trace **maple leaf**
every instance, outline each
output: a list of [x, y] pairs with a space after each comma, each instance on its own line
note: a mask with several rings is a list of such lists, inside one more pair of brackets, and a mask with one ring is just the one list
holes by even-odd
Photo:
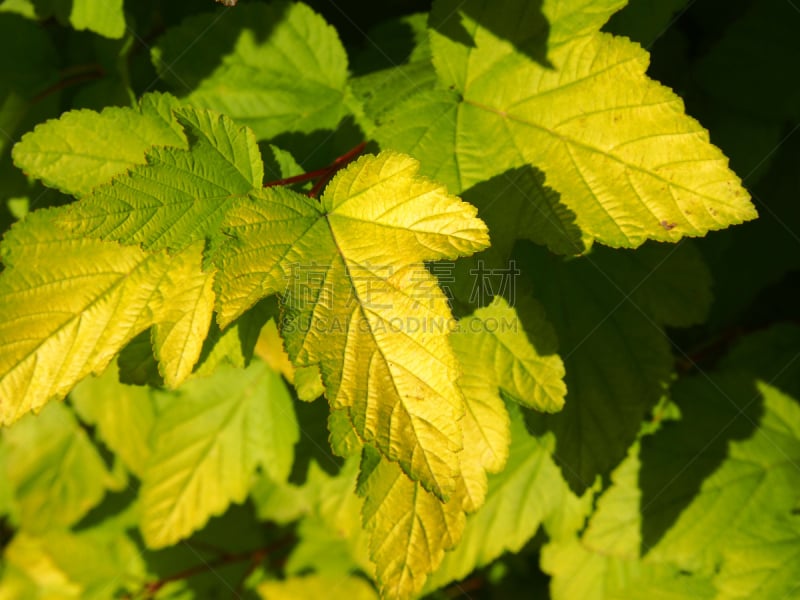
[[[463, 450], [459, 453], [460, 473], [454, 493], [446, 502], [441, 502], [418, 483], [411, 480], [397, 467], [368, 448], [364, 451], [359, 491], [365, 498], [362, 514], [365, 527], [371, 532], [370, 550], [382, 591], [391, 598], [411, 597], [422, 589], [428, 575], [440, 565], [447, 551], [458, 545], [465, 528], [467, 514], [480, 509], [484, 502], [488, 488], [486, 473], [497, 473], [503, 469], [508, 458], [511, 439], [509, 415], [499, 393], [501, 389], [520, 404], [554, 412], [562, 407], [565, 392], [563, 364], [557, 355], [541, 353], [531, 344], [514, 308], [498, 297], [492, 304], [459, 321], [459, 328], [452, 333], [453, 346], [463, 371], [459, 384], [464, 393], [465, 415], [461, 422], [464, 437]], [[535, 342], [552, 348], [552, 332], [540, 311], [529, 311], [528, 326]]]
[[182, 129], [170, 111], [178, 106], [176, 99], [166, 94], [147, 94], [140, 99], [138, 110], [110, 106], [99, 113], [87, 110], [70, 111], [60, 117], [41, 124], [24, 136], [13, 148], [14, 163], [30, 176], [40, 179], [47, 185], [80, 198], [134, 166], [146, 163], [145, 152], [156, 146], [170, 146], [186, 148], [187, 142]]
[[231, 239], [215, 249], [213, 261], [222, 270], [217, 281], [219, 322], [225, 325], [261, 297], [277, 292], [283, 295], [281, 330], [290, 358], [299, 368], [319, 363], [331, 408], [346, 410], [358, 436], [401, 465], [404, 471], [443, 498], [454, 490], [462, 439], [458, 422], [463, 414], [463, 400], [457, 387], [458, 367], [448, 339], [451, 316], [443, 293], [421, 262], [425, 260], [455, 258], [487, 247], [489, 238], [473, 207], [448, 194], [442, 186], [417, 175], [418, 163], [410, 157], [388, 152], [377, 156], [364, 156], [334, 177], [318, 202], [289, 190], [268, 188], [229, 210], [222, 227]]
[[285, 481], [291, 467], [292, 449], [299, 436], [291, 399], [279, 375], [262, 362], [253, 362], [245, 371], [231, 367], [220, 368], [211, 377], [194, 379], [186, 383], [161, 412], [150, 437], [153, 449], [143, 473], [141, 529], [147, 544], [154, 548], [173, 544], [203, 526], [211, 516], [224, 512], [231, 502], [242, 503], [250, 490], [252, 474], [259, 465], [276, 481]]
[[[420, 159], [424, 171], [459, 192], [525, 164], [541, 170], [586, 237], [616, 247], [636, 247], [648, 239], [673, 241], [755, 218], [757, 214], [737, 176], [728, 169], [726, 157], [709, 142], [707, 131], [684, 113], [682, 101], [668, 89], [645, 77], [649, 56], [637, 44], [596, 31], [621, 2], [609, 2], [608, 10], [592, 7], [566, 11], [565, 2], [545, 2], [539, 15], [525, 3], [504, 1], [502, 7], [477, 1], [439, 0], [431, 16], [431, 49], [441, 88], [414, 95], [387, 115], [375, 134], [383, 147], [402, 150]], [[546, 61], [541, 58], [543, 45], [546, 49]]]
[[[180, 253], [149, 252], [133, 246], [122, 246], [116, 242], [91, 239], [71, 233], [55, 224], [54, 217], [60, 211], [37, 211], [6, 234], [1, 249], [6, 268], [0, 277], [0, 311], [4, 316], [0, 329], [0, 423], [9, 424], [31, 410], [37, 411], [50, 399], [63, 397], [76, 383], [91, 373], [102, 371], [125, 344], [153, 324], [156, 354], [162, 357], [162, 374], [171, 385], [176, 385], [189, 374], [200, 353], [211, 319], [213, 306], [212, 274], [201, 271], [202, 243], [190, 245]], [[171, 300], [179, 296], [186, 304], [174, 305]]]
[[192, 242], [209, 238], [216, 233], [228, 207], [262, 186], [263, 164], [252, 130], [236, 125], [228, 118], [211, 111], [180, 107], [172, 112], [191, 138], [188, 147], [155, 147], [146, 154], [147, 163], [134, 167], [108, 184], [95, 189], [60, 215], [60, 223], [81, 234], [129, 243], [140, 243], [144, 248], [180, 250]]
[[[102, 458], [85, 431], [68, 408], [61, 404], [50, 404], [38, 416], [28, 415], [2, 434], [3, 455], [0, 464], [3, 474], [4, 486], [8, 486], [12, 500], [12, 512], [20, 528], [28, 532], [39, 534], [68, 527], [76, 523], [103, 499], [110, 478]], [[47, 506], [59, 506], [57, 511], [46, 510]]]
[[[259, 139], [267, 139], [288, 131], [310, 131], [334, 128], [346, 114], [350, 96], [347, 81], [347, 55], [336, 31], [309, 7], [301, 3], [277, 2], [245, 4], [227, 12], [223, 20], [216, 11], [189, 17], [160, 38], [152, 50], [153, 63], [166, 82], [177, 93], [183, 94], [190, 89], [184, 101], [196, 107], [213, 108], [252, 128]], [[217, 66], [209, 71], [209, 64]], [[194, 43], [202, 38], [203, 44]]]

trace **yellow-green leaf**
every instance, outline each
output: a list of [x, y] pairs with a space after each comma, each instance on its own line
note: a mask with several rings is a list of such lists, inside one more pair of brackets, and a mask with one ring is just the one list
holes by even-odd
[[292, 465], [293, 449], [299, 433], [290, 397], [279, 375], [262, 362], [254, 360], [245, 371], [231, 367], [221, 367], [211, 377], [192, 379], [181, 388], [177, 396], [161, 413], [151, 437], [153, 450], [143, 476], [141, 530], [148, 546], [157, 548], [173, 544], [203, 526], [211, 516], [223, 513], [231, 502], [243, 503], [251, 487], [255, 469], [260, 465], [276, 482], [285, 480]]
[[2, 477], [8, 482], [12, 496], [12, 511], [22, 530], [39, 533], [65, 528], [75, 523], [102, 500], [105, 494], [108, 474], [102, 458], [69, 409], [62, 404], [51, 404], [38, 415], [28, 415], [3, 432], [4, 460]]
[[266, 581], [259, 585], [258, 590], [260, 597], [265, 600], [317, 600], [321, 598], [346, 598], [350, 600], [378, 600], [378, 595], [369, 583], [363, 579], [355, 576], [337, 576], [312, 574], [300, 577], [293, 577], [283, 580]]
[[445, 557], [445, 552], [458, 544], [464, 530], [466, 513], [477, 511], [484, 502], [487, 491], [487, 474], [502, 471], [508, 457], [511, 438], [508, 413], [499, 393], [501, 389], [522, 404], [549, 411], [560, 409], [566, 390], [563, 381], [564, 370], [560, 358], [552, 352], [553, 334], [540, 309], [527, 321], [534, 338], [546, 351], [539, 352], [531, 344], [514, 308], [498, 297], [491, 305], [460, 321], [458, 328], [451, 336], [453, 348], [462, 368], [459, 385], [463, 392], [466, 410], [461, 425], [463, 432], [463, 449], [458, 453], [459, 477], [455, 491], [447, 501], [443, 502], [409, 479], [397, 466], [366, 451], [359, 491], [365, 498], [363, 513], [364, 523], [371, 535], [370, 549], [381, 588], [389, 598], [403, 598], [412, 596], [421, 590], [429, 573], [437, 569]]
[[70, 392], [70, 399], [77, 413], [82, 420], [97, 427], [97, 434], [104, 444], [118, 456], [130, 472], [141, 478], [151, 452], [149, 438], [157, 419], [157, 403], [154, 396], [160, 392], [149, 387], [126, 385], [118, 382], [118, 371], [112, 364], [101, 377], [90, 377], [85, 379]]
[[[101, 372], [121, 348], [136, 335], [152, 325], [164, 324], [165, 329], [156, 338], [156, 351], [165, 363], [164, 372], [171, 384], [177, 384], [188, 372], [197, 359], [210, 322], [211, 295], [206, 285], [208, 275], [201, 271], [202, 243], [191, 245], [181, 253], [151, 252], [113, 242], [89, 239], [69, 233], [54, 223], [49, 211], [38, 211], [17, 225], [7, 234], [2, 246], [2, 257], [7, 267], [0, 277], [0, 314], [5, 315], [0, 327], [0, 423], [9, 424], [31, 410], [38, 410], [50, 399], [63, 397], [76, 383], [91, 373]], [[183, 308], [172, 305], [172, 299], [182, 293], [194, 294], [195, 303]], [[178, 359], [169, 353], [179, 351], [186, 354]]]
[[181, 278], [181, 286], [176, 288], [161, 308], [161, 316], [152, 331], [152, 343], [156, 357], [159, 362], [159, 371], [168, 387], [175, 388], [189, 376], [201, 353], [212, 318], [215, 295], [213, 289], [213, 272], [204, 272], [193, 265], [193, 269], [186, 271]]
[[89, 195], [70, 207], [60, 221], [83, 235], [140, 244], [149, 249], [181, 249], [192, 242], [212, 237], [216, 232], [227, 208], [262, 184], [263, 164], [252, 130], [237, 125], [228, 118], [210, 111], [184, 108], [173, 111], [190, 138], [188, 147], [156, 147], [147, 152], [147, 163], [132, 169], [109, 184], [98, 187]]
[[23, 532], [15, 535], [3, 553], [4, 568], [0, 580], [0, 600], [102, 600], [129, 595], [138, 591], [138, 585], [146, 575], [146, 568], [140, 551], [131, 539], [121, 533], [98, 528], [75, 533], [64, 531], [51, 531], [37, 537]]
[[[627, 40], [595, 31], [611, 13], [603, 7], [601, 16], [582, 20], [564, 15], [549, 40], [547, 25], [531, 32], [531, 39], [517, 40], [521, 26], [536, 10], [521, 2], [502, 2], [502, 7], [489, 6], [479, 0], [443, 0], [437, 3], [432, 18], [431, 50], [442, 86], [454, 89], [454, 93], [438, 93], [429, 108], [413, 111], [402, 103], [376, 135], [383, 146], [408, 152], [422, 160], [423, 172], [433, 174], [458, 192], [527, 164], [544, 172], [546, 185], [556, 191], [586, 237], [617, 247], [636, 247], [648, 239], [674, 241], [756, 218], [756, 212], [738, 177], [728, 169], [728, 160], [709, 140], [707, 131], [685, 113], [681, 98], [646, 76], [649, 56], [641, 47]], [[546, 48], [546, 60], [529, 55], [531, 47]], [[553, 13], [563, 2], [545, 2], [544, 13]], [[503, 14], [501, 19], [486, 18], [488, 9]], [[406, 105], [419, 105], [420, 98], [411, 97]]]
[[290, 191], [269, 188], [230, 210], [225, 221], [229, 241], [217, 249], [214, 261], [221, 271], [217, 279], [220, 321], [225, 325], [261, 297], [278, 291], [283, 297], [283, 313], [280, 326], [291, 359], [297, 367], [320, 366], [328, 400], [334, 409], [347, 409], [353, 427], [361, 439], [401, 465], [404, 471], [442, 498], [455, 490], [461, 437], [459, 420], [463, 414], [463, 400], [456, 384], [458, 366], [448, 340], [451, 317], [445, 297], [421, 261], [461, 257], [488, 246], [486, 230], [473, 207], [448, 194], [442, 186], [417, 175], [418, 161], [395, 153], [383, 153], [378, 156], [365, 156], [339, 173], [325, 190], [320, 203]]
[[[466, 490], [464, 509], [471, 513], [483, 504], [487, 489], [486, 473], [497, 473], [505, 466], [510, 440], [509, 417], [499, 393], [500, 390], [521, 404], [545, 412], [555, 412], [562, 408], [566, 391], [563, 363], [558, 355], [539, 353], [530, 342], [516, 311], [504, 299], [497, 297], [490, 306], [477, 310], [473, 315], [460, 320], [458, 330], [452, 336], [453, 347], [463, 370], [459, 385], [465, 397], [465, 416], [461, 422], [464, 438], [464, 448], [460, 454], [461, 472]], [[528, 323], [529, 327], [535, 325], [537, 330], [550, 346], [553, 333], [544, 320], [543, 311], [537, 306], [528, 311], [534, 316]]]
[[377, 581], [384, 597], [398, 600], [414, 597], [422, 588], [429, 573], [441, 563], [446, 549], [452, 548], [460, 539], [464, 529], [465, 515], [462, 505], [463, 498], [455, 494], [448, 502], [443, 502], [406, 476], [396, 464], [379, 457], [378, 462], [359, 489], [365, 500], [363, 510], [364, 525], [371, 532], [370, 553], [376, 565]]
[[138, 110], [111, 106], [98, 113], [87, 110], [71, 111], [39, 125], [14, 146], [13, 155], [15, 164], [30, 176], [40, 179], [47, 185], [79, 197], [89, 193], [96, 187], [125, 172], [132, 167], [146, 163], [145, 155], [148, 150], [156, 146], [186, 147], [186, 138], [170, 111], [179, 105], [176, 99], [166, 94], [148, 94], [142, 97]]

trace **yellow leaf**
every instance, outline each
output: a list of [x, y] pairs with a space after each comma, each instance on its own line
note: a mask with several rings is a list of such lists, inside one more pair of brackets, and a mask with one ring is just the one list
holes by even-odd
[[[0, 277], [0, 312], [4, 317], [0, 327], [0, 423], [9, 424], [31, 410], [37, 411], [50, 399], [61, 398], [79, 381], [91, 373], [101, 373], [119, 350], [137, 334], [153, 325], [157, 326], [155, 351], [161, 359], [168, 382], [174, 385], [186, 376], [197, 359], [210, 322], [213, 292], [207, 284], [210, 276], [201, 272], [202, 243], [193, 244], [180, 253], [152, 252], [114, 242], [89, 239], [70, 234], [53, 223], [47, 211], [38, 211], [11, 230], [4, 240], [3, 258], [7, 268]], [[175, 296], [190, 295], [194, 301], [186, 308], [172, 303]]]
[[489, 241], [484, 223], [475, 217], [476, 209], [447, 193], [444, 187], [418, 175], [418, 162], [407, 156], [389, 153], [363, 157], [336, 175], [318, 202], [288, 190], [269, 188], [251, 196], [252, 202], [230, 208], [225, 223], [230, 241], [215, 250], [220, 321], [223, 326], [266, 294], [281, 293], [283, 302], [280, 329], [295, 367], [319, 366], [331, 408], [348, 410], [353, 429], [362, 441], [373, 446], [441, 499], [454, 492], [459, 470], [463, 398], [455, 383], [460, 372], [448, 340], [452, 319], [446, 299], [422, 261], [456, 258], [485, 248]]

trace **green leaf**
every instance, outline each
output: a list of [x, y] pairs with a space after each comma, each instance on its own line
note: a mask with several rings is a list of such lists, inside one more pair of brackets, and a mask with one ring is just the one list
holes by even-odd
[[110, 0], [102, 2], [97, 2], [93, 0], [6, 0], [0, 7], [0, 12], [8, 11], [16, 13], [32, 19], [36, 18], [44, 20], [56, 15], [60, 22], [65, 23], [69, 22], [76, 30], [89, 30], [110, 38], [121, 38], [127, 29], [123, 9], [123, 0]]
[[463, 399], [454, 384], [458, 370], [447, 336], [451, 318], [443, 293], [421, 263], [430, 259], [454, 258], [485, 247], [488, 242], [483, 223], [475, 217], [475, 209], [447, 193], [441, 186], [417, 175], [418, 164], [412, 158], [392, 153], [365, 156], [338, 173], [323, 193], [320, 203], [287, 190], [269, 188], [228, 212], [225, 233], [231, 240], [219, 247], [214, 261], [218, 266], [219, 321], [224, 325], [261, 297], [277, 292], [283, 294], [284, 312], [280, 326], [290, 358], [298, 368], [319, 363], [331, 408], [349, 410], [351, 423], [361, 439], [375, 447], [442, 498], [455, 488], [461, 439], [458, 421], [463, 413]]
[[[370, 72], [351, 79], [351, 85], [355, 94], [363, 103], [366, 114], [372, 118], [379, 120], [381, 116], [400, 101], [422, 90], [432, 89], [436, 82], [436, 74], [432, 64], [428, 34], [426, 29], [427, 15], [421, 13], [404, 17], [383, 23], [368, 32], [369, 39], [373, 41], [356, 60], [356, 67]], [[409, 36], [411, 49], [404, 43]]]
[[25, 533], [17, 534], [6, 548], [3, 557], [5, 566], [0, 583], [0, 599], [5, 600], [104, 600], [126, 593], [130, 594], [137, 590], [138, 582], [145, 577], [145, 569], [138, 548], [127, 536], [101, 529], [82, 532], [78, 534], [67, 532], [49, 532], [38, 538]]
[[551, 592], [554, 599], [567, 599], [576, 597], [596, 599], [659, 598], [671, 599], [716, 598], [716, 592], [709, 577], [681, 571], [675, 564], [648, 563], [639, 559], [641, 539], [641, 508], [639, 442], [630, 447], [627, 457], [611, 475], [611, 485], [598, 499], [595, 510], [579, 541], [574, 535], [554, 539], [542, 549], [542, 568], [551, 575]]
[[[464, 437], [464, 447], [460, 454], [461, 472], [466, 490], [464, 508], [468, 513], [477, 510], [483, 503], [487, 487], [486, 472], [496, 473], [502, 470], [506, 461], [510, 441], [509, 418], [499, 391], [523, 405], [545, 412], [556, 412], [563, 407], [566, 390], [563, 364], [557, 355], [537, 351], [528, 339], [516, 311], [501, 298], [496, 298], [490, 306], [478, 310], [471, 316], [460, 320], [458, 329], [452, 336], [452, 346], [463, 370], [458, 384], [464, 394], [466, 411], [461, 423]], [[551, 348], [554, 335], [540, 308], [536, 306], [526, 326], [538, 335], [532, 339], [540, 344], [550, 342]]]
[[510, 170], [473, 186], [463, 192], [463, 198], [478, 207], [480, 216], [486, 223], [493, 235], [493, 246], [476, 258], [500, 267], [506, 265], [516, 239], [526, 239], [548, 247], [554, 253], [568, 255], [579, 254], [584, 251], [589, 240], [584, 240], [580, 229], [575, 222], [575, 214], [560, 202], [559, 194], [545, 184], [544, 174], [528, 166]]
[[267, 145], [268, 153], [262, 147], [262, 152], [264, 160], [265, 179], [269, 181], [296, 176], [304, 172], [302, 168], [291, 153], [272, 144]]
[[36, 18], [35, 8], [32, 3], [32, 0], [5, 0], [0, 6], [0, 12], [6, 12], [18, 14], [27, 18], [32, 19]]
[[292, 483], [288, 482], [279, 483], [274, 481], [262, 473], [255, 481], [248, 497], [253, 504], [259, 520], [268, 521], [282, 525], [297, 521], [310, 511], [309, 501], [303, 488]]
[[[259, 334], [267, 327], [275, 328], [272, 317], [277, 311], [275, 302], [265, 301], [258, 304], [237, 319], [222, 331], [213, 323], [208, 337], [205, 342], [204, 349], [195, 372], [197, 376], [211, 375], [221, 365], [228, 365], [243, 368], [249, 364], [254, 355], [259, 338]], [[275, 370], [280, 372], [276, 365], [267, 360], [265, 361]]]
[[138, 110], [127, 108], [109, 107], [98, 113], [86, 110], [72, 111], [39, 125], [13, 148], [14, 163], [30, 176], [40, 179], [47, 185], [77, 197], [87, 195], [95, 188], [136, 166], [146, 164], [146, 152], [156, 146], [186, 148], [186, 138], [170, 112], [179, 105], [175, 99], [166, 94], [148, 94], [142, 97]]
[[592, 552], [576, 539], [546, 546], [543, 551], [542, 568], [551, 575], [551, 597], [555, 600], [569, 600], [573, 598], [584, 598], [588, 600], [649, 600], [655, 598], [662, 600], [711, 600], [718, 597], [710, 578], [696, 575], [687, 575], [675, 566], [652, 564]]
[[425, 60], [390, 68], [356, 78], [351, 83], [355, 94], [364, 104], [364, 109], [367, 115], [380, 122], [381, 117], [401, 101], [423, 90], [432, 89], [437, 80], [435, 71], [429, 58]]
[[550, 67], [547, 51], [572, 40], [596, 32], [608, 19], [611, 15], [626, 4], [626, 0], [543, 0], [534, 5], [527, 5], [515, 0], [504, 0], [491, 4], [474, 1], [460, 3], [454, 0], [436, 0], [430, 18], [431, 44], [436, 54], [438, 47], [447, 47], [449, 56], [437, 56], [437, 69], [449, 75], [442, 79], [448, 84], [458, 81], [462, 83], [466, 81], [467, 73], [463, 63], [473, 59], [470, 54], [479, 44], [479, 36], [484, 32], [503, 42], [498, 58], [511, 49], [534, 60], [543, 66]]
[[501, 472], [489, 476], [489, 486], [485, 503], [477, 512], [468, 516], [462, 539], [454, 549], [446, 554], [440, 566], [432, 575], [426, 586], [429, 591], [464, 578], [475, 569], [488, 564], [506, 552], [518, 552], [535, 534], [541, 525], [545, 524], [551, 537], [559, 537], [578, 529], [591, 505], [592, 493], [579, 498], [572, 493], [551, 456], [554, 448], [554, 440], [551, 435], [541, 438], [531, 437], [526, 430], [518, 409], [511, 410], [511, 441], [507, 463]]
[[[800, 406], [795, 399], [747, 374], [748, 353], [769, 339], [763, 333], [741, 345], [748, 352], [733, 352], [725, 362], [737, 369], [686, 379], [674, 387], [674, 399], [681, 412], [681, 421], [663, 422], [658, 430], [636, 443], [612, 477], [580, 539], [554, 540], [543, 549], [542, 565], [552, 576], [553, 598], [646, 598], [651, 596], [670, 598], [790, 598], [800, 582], [797, 577], [800, 544], [796, 489], [800, 489]], [[775, 344], [768, 360], [784, 371], [796, 358], [796, 347], [777, 349]], [[800, 383], [795, 370], [791, 386], [796, 389]]]
[[628, 4], [619, 12], [613, 15], [606, 27], [608, 31], [618, 35], [623, 35], [649, 49], [675, 22], [688, 7], [688, 0], [629, 0]]
[[[668, 424], [643, 447], [642, 458], [643, 468], [661, 469], [673, 479], [668, 489], [652, 478], [642, 480], [645, 522], [643, 526], [648, 560], [674, 563], [684, 569], [712, 574], [731, 557], [739, 565], [753, 555], [754, 547], [764, 546], [767, 540], [791, 539], [798, 529], [797, 491], [800, 487], [800, 407], [796, 400], [765, 384], [736, 373], [687, 381], [674, 395], [684, 417], [681, 422]], [[779, 579], [769, 578], [757, 568], [739, 575], [740, 597], [772, 597], [761, 592], [762, 585], [789, 595], [799, 581], [779, 562], [773, 562], [774, 575], [783, 574]], [[685, 456], [696, 456], [696, 462], [682, 469], [677, 463], [685, 464]], [[774, 548], [785, 560], [797, 562], [791, 552], [783, 553]], [[734, 574], [728, 566], [724, 577], [729, 578]], [[681, 443], [680, 452], [675, 452], [676, 442]], [[704, 412], [712, 414], [717, 418], [707, 418]], [[755, 555], [769, 563], [767, 556]]]
[[263, 175], [261, 156], [251, 130], [237, 126], [228, 118], [209, 111], [185, 108], [173, 111], [190, 138], [189, 148], [156, 148], [147, 153], [147, 164], [134, 168], [108, 185], [97, 188], [80, 202], [71, 206], [61, 222], [84, 235], [141, 244], [146, 248], [180, 249], [195, 241], [204, 239], [217, 232], [227, 208], [261, 186]]
[[[587, 236], [612, 246], [636, 247], [648, 239], [673, 241], [755, 218], [756, 214], [738, 178], [728, 169], [726, 157], [708, 141], [708, 133], [684, 113], [681, 99], [645, 76], [649, 55], [630, 41], [591, 31], [591, 25], [600, 25], [609, 13], [569, 18], [563, 13], [553, 22], [545, 65], [521, 53], [500, 34], [484, 26], [473, 16], [484, 4], [475, 2], [436, 4], [442, 20], [433, 20], [437, 31], [432, 34], [433, 59], [442, 85], [454, 88], [452, 93], [439, 92], [435, 103], [428, 111], [414, 110], [402, 104], [376, 134], [383, 147], [405, 151], [420, 159], [425, 174], [433, 174], [454, 190], [462, 190], [514, 168], [530, 165], [544, 172], [547, 185], [560, 195], [561, 202], [576, 215], [576, 223]], [[526, 18], [527, 4], [514, 2], [497, 25], [505, 35]], [[407, 104], [419, 107], [419, 98], [410, 98]], [[472, 42], [455, 41], [466, 34]], [[426, 143], [430, 137], [441, 140], [433, 144]], [[547, 31], [539, 27], [540, 38]]]
[[71, 0], [70, 22], [75, 29], [80, 30], [87, 29], [110, 38], [121, 38], [125, 32], [126, 28], [125, 18], [123, 10], [123, 0], [105, 0], [99, 3], [93, 0]]
[[744, 532], [729, 540], [724, 563], [714, 582], [722, 598], [728, 599], [763, 598], [788, 598], [797, 593], [800, 582], [797, 575], [800, 570], [800, 524], [795, 514], [794, 518], [775, 519], [760, 523], [758, 527], [750, 527]]
[[[448, 502], [443, 502], [406, 476], [397, 464], [373, 455], [378, 462], [359, 486], [359, 493], [364, 497], [363, 522], [370, 534], [370, 554], [376, 565], [376, 578], [383, 596], [395, 599], [412, 598], [422, 589], [428, 574], [441, 563], [445, 551], [456, 545], [461, 537], [465, 522], [462, 496], [455, 494]], [[366, 469], [362, 464], [362, 478]]]
[[295, 370], [293, 385], [294, 385], [299, 399], [309, 402], [314, 400], [324, 394], [324, 385], [322, 381], [320, 372], [317, 367], [303, 367]]
[[87, 378], [72, 390], [70, 397], [77, 413], [84, 421], [97, 427], [98, 434], [103, 443], [122, 460], [126, 468], [138, 477], [142, 477], [151, 453], [149, 439], [157, 419], [157, 404], [154, 397], [158, 392], [144, 387], [125, 385], [117, 382], [117, 370], [110, 366], [102, 376]]
[[281, 133], [293, 131], [306, 132], [334, 128], [347, 113], [347, 57], [335, 30], [304, 4], [278, 2], [270, 4], [246, 4], [224, 14], [224, 19], [217, 13], [209, 13], [189, 18], [179, 27], [170, 29], [158, 42], [152, 53], [153, 62], [163, 78], [192, 105], [217, 110], [252, 128], [259, 139], [270, 139]]
[[[751, 4], [741, 17], [728, 28], [723, 36], [697, 64], [697, 78], [702, 88], [714, 96], [717, 101], [769, 120], [800, 119], [800, 86], [794, 77], [780, 77], [775, 74], [791, 68], [800, 58], [800, 44], [796, 36], [797, 16], [797, 6], [778, 0], [764, 0]], [[736, 77], [730, 77], [731, 69], [735, 69]]]
[[255, 469], [260, 466], [274, 479], [282, 481], [288, 476], [293, 457], [293, 445], [300, 436], [290, 398], [280, 377], [263, 363], [253, 362], [247, 369], [221, 368], [208, 378], [190, 380], [179, 390], [177, 398], [162, 410], [151, 438], [153, 450], [143, 476], [141, 529], [148, 547], [155, 548], [171, 545], [203, 526], [211, 516], [223, 513], [231, 502], [242, 503], [250, 490]]
[[[458, 334], [453, 337], [453, 345], [462, 366], [463, 374], [460, 384], [468, 400], [486, 397], [487, 390], [500, 388], [507, 396], [524, 406], [546, 413], [559, 412], [563, 407], [567, 389], [563, 382], [564, 370], [560, 357], [554, 353], [555, 333], [545, 319], [544, 311], [537, 304], [524, 300], [525, 324], [517, 317], [517, 311], [502, 298], [496, 297], [490, 306], [476, 310], [473, 316], [462, 319], [459, 324]], [[526, 328], [532, 332], [532, 336], [526, 336]], [[474, 376], [479, 373], [480, 381]]]
[[286, 573], [292, 575], [299, 575], [310, 570], [327, 575], [341, 575], [358, 569], [371, 573], [372, 567], [368, 552], [368, 538], [361, 524], [362, 499], [354, 493], [359, 463], [357, 458], [353, 457], [346, 461], [341, 470], [334, 476], [328, 476], [313, 460], [310, 464], [306, 483], [302, 487], [304, 497], [309, 504], [309, 512], [298, 522], [297, 529], [300, 539], [293, 549], [286, 563]]
[[[59, 210], [32, 213], [7, 234], [0, 249], [7, 269], [0, 276], [0, 311], [5, 317], [0, 329], [0, 421], [8, 424], [31, 410], [38, 411], [49, 399], [62, 397], [79, 381], [91, 373], [101, 373], [124, 345], [142, 331], [155, 324], [160, 333], [155, 336], [155, 352], [162, 360], [162, 373], [170, 385], [177, 385], [190, 371], [200, 352], [210, 321], [212, 305], [208, 283], [212, 275], [200, 271], [202, 244], [189, 246], [182, 252], [170, 255], [165, 252], [150, 253], [136, 247], [92, 239], [65, 231], [54, 222]], [[188, 306], [176, 306], [171, 303], [176, 296], [191, 300]]]
[[42, 533], [68, 527], [78, 521], [104, 498], [109, 475], [102, 459], [70, 410], [61, 404], [52, 403], [38, 415], [29, 415], [3, 431], [4, 459], [3, 470], [12, 491], [12, 507], [20, 528], [31, 533]]
[[378, 600], [378, 595], [368, 582], [361, 578], [354, 576], [347, 577], [313, 574], [300, 577], [294, 577], [279, 581], [266, 581], [258, 586], [258, 591], [261, 597], [266, 600], [314, 600], [324, 597], [337, 597], [355, 600]]
[[[698, 310], [692, 303], [694, 287], [700, 282], [686, 281], [686, 292], [681, 284], [662, 298], [658, 296], [670, 280], [659, 275], [659, 262], [650, 250], [623, 253], [599, 248], [587, 256], [567, 261], [553, 258], [531, 247], [521, 263], [533, 281], [533, 294], [544, 306], [548, 318], [555, 328], [566, 369], [567, 396], [564, 411], [555, 415], [528, 414], [528, 422], [536, 432], [553, 431], [557, 441], [556, 455], [565, 477], [577, 491], [590, 487], [596, 475], [605, 473], [620, 461], [635, 438], [646, 413], [662, 395], [672, 375], [673, 361], [668, 342], [657, 320], [646, 309], [658, 308], [657, 314], [675, 317], [693, 315]], [[677, 267], [667, 267], [671, 259], [668, 252], [661, 256], [666, 273]], [[653, 265], [651, 272], [641, 267], [642, 263]], [[676, 304], [676, 299], [686, 299], [686, 305]]]
[[627, 456], [610, 475], [610, 484], [597, 501], [595, 509], [582, 535], [581, 543], [587, 550], [610, 556], [632, 559], [639, 559], [642, 539], [641, 529], [642, 521], [640, 514], [642, 493], [638, 486], [641, 466], [639, 440], [629, 448]]
[[28, 113], [33, 110], [32, 101], [37, 94], [43, 91], [57, 80], [58, 55], [50, 39], [41, 28], [14, 15], [0, 14], [0, 75], [0, 156], [4, 156], [6, 147], [15, 141], [15, 134]]

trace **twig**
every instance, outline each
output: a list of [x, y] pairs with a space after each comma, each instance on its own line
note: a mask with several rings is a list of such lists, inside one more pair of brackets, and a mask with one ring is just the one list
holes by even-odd
[[448, 598], [457, 598], [461, 596], [465, 596], [469, 598], [469, 592], [478, 590], [484, 587], [486, 583], [486, 581], [484, 577], [477, 575], [457, 583], [453, 584], [444, 590], [444, 595]]
[[[56, 92], [84, 82], [102, 78], [106, 76], [106, 72], [102, 65], [95, 64], [71, 67], [71, 68], [62, 72], [65, 77], [42, 91], [32, 98], [31, 103], [36, 104], [52, 94]], [[75, 74], [70, 74], [75, 71]]]
[[262, 187], [271, 187], [287, 185], [316, 180], [316, 182], [307, 195], [310, 197], [315, 198], [327, 182], [335, 175], [337, 171], [344, 167], [362, 153], [368, 143], [364, 141], [353, 148], [344, 154], [338, 157], [329, 166], [301, 174], [268, 182], [266, 182]]
[[224, 554], [213, 560], [192, 566], [180, 571], [143, 585], [141, 592], [145, 598], [153, 598], [163, 587], [172, 582], [184, 580], [203, 573], [231, 564], [246, 562], [250, 563], [247, 573], [250, 573], [273, 553], [296, 541], [293, 535], [287, 535], [266, 547], [242, 553], [232, 553]]

